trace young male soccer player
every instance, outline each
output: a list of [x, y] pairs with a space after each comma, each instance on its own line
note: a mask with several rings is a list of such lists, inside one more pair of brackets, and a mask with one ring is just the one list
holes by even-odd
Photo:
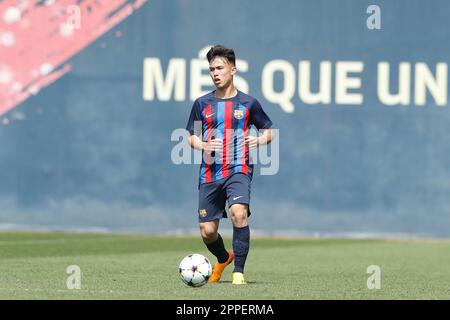
[[[232, 284], [246, 284], [243, 273], [245, 263], [249, 249], [250, 235], [248, 219], [251, 213], [249, 208], [251, 183], [253, 171], [253, 166], [249, 161], [248, 150], [263, 144], [271, 143], [272, 138], [271, 121], [257, 100], [236, 89], [233, 83], [233, 76], [236, 71], [234, 50], [217, 45], [209, 50], [207, 54], [209, 65], [210, 75], [217, 89], [197, 99], [193, 104], [187, 128], [190, 133], [189, 144], [194, 148], [203, 151], [203, 160], [200, 168], [199, 187], [199, 205], [198, 209], [200, 230], [201, 236], [209, 251], [217, 257], [209, 282], [219, 282], [223, 271], [234, 259], [234, 267]], [[233, 226], [233, 238], [232, 243], [233, 251], [227, 251], [218, 230], [220, 218], [227, 217], [225, 206], [227, 200]], [[249, 136], [248, 132], [252, 124], [258, 129], [265, 129], [260, 137]]]

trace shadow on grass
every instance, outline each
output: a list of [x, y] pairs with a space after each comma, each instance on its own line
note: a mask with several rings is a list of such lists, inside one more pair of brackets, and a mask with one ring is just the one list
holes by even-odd
[[[253, 281], [246, 281], [248, 285], [249, 284], [261, 284], [266, 283], [266, 284], [270, 282]], [[230, 280], [222, 280], [218, 283], [220, 284], [221, 283], [231, 284], [233, 282]], [[236, 286], [238, 286], [237, 284]]]

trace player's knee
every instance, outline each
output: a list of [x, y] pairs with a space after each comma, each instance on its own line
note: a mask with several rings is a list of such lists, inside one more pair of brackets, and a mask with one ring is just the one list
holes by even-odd
[[200, 233], [202, 238], [205, 243], [210, 243], [214, 242], [217, 238], [217, 230], [213, 227], [206, 225], [200, 225]]
[[235, 207], [231, 209], [233, 224], [236, 225], [240, 226], [241, 225], [246, 224], [248, 216], [248, 209], [247, 207], [242, 205], [242, 206]]

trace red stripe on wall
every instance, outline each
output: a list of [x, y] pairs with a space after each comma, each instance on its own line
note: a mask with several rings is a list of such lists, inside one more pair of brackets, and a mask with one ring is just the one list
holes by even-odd
[[[123, 0], [114, 0], [78, 1], [70, 0], [48, 1], [45, 5], [37, 3], [45, 1], [19, 1], [9, 0], [0, 2], [0, 38], [7, 34], [10, 40], [6, 48], [0, 40], [0, 73], [5, 73], [7, 81], [0, 81], [0, 116], [17, 106], [57, 80], [72, 69], [71, 59], [85, 49], [92, 43], [123, 20], [128, 18], [130, 14], [145, 4], [146, 0], [131, 1]], [[13, 15], [6, 14], [10, 9]], [[107, 41], [120, 41], [112, 38]]]

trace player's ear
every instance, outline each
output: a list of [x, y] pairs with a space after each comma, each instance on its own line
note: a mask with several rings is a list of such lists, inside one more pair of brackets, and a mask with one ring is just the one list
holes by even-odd
[[237, 71], [237, 70], [236, 66], [231, 64], [231, 74], [234, 75]]

